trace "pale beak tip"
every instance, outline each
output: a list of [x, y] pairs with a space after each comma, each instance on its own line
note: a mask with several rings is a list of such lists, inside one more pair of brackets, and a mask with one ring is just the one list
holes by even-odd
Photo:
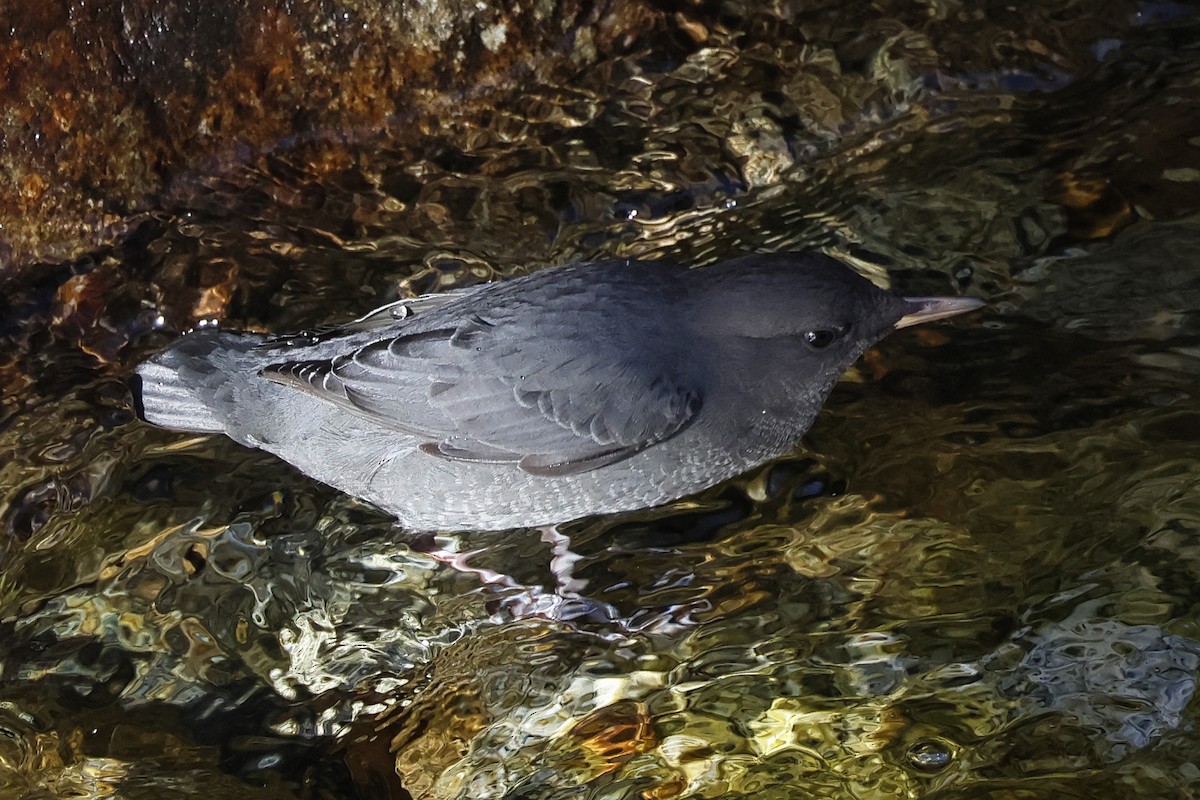
[[985, 301], [972, 297], [904, 297], [909, 309], [893, 326], [898, 329], [954, 316], [978, 309], [986, 305]]

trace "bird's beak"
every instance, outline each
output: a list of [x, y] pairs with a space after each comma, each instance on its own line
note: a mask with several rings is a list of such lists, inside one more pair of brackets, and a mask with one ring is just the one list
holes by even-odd
[[923, 323], [946, 318], [977, 309], [985, 305], [985, 302], [977, 298], [967, 297], [906, 297], [907, 312], [894, 324], [894, 328], [899, 329]]

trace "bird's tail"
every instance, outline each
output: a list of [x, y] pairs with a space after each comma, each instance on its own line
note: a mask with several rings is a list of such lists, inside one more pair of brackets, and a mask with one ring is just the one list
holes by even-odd
[[185, 335], [157, 355], [138, 366], [132, 388], [139, 415], [146, 421], [158, 426], [179, 431], [203, 433], [225, 432], [229, 413], [233, 410], [237, 384], [240, 374], [238, 358], [261, 341], [261, 337], [206, 328]]

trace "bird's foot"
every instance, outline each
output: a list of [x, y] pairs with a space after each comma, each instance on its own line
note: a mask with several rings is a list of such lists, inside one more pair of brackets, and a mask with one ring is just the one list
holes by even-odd
[[581, 556], [570, 549], [571, 541], [569, 536], [560, 532], [556, 525], [539, 526], [542, 541], [551, 546], [550, 570], [556, 581], [556, 593], [566, 597], [582, 598], [580, 594], [586, 587], [588, 581], [574, 577], [574, 569], [577, 563], [582, 560]]
[[586, 620], [605, 623], [618, 619], [619, 615], [611, 605], [587, 597], [579, 593], [586, 587], [586, 581], [574, 578], [571, 571], [581, 557], [569, 550], [570, 538], [553, 531], [543, 530], [543, 540], [552, 546], [550, 570], [555, 580], [555, 587], [550, 592], [539, 586], [524, 584], [506, 573], [475, 565], [471, 562], [483, 549], [460, 551], [441, 548], [431, 541], [410, 544], [413, 548], [425, 556], [458, 572], [475, 576], [482, 585], [496, 589], [501, 598], [489, 604], [494, 610], [494, 615], [507, 614], [513, 618], [539, 617], [556, 621], [579, 621]]
[[431, 541], [411, 545], [424, 555], [459, 572], [475, 576], [481, 584], [496, 592], [497, 596], [487, 604], [493, 622], [501, 624], [507, 621], [538, 618], [560, 623], [587, 624], [608, 628], [623, 636], [638, 634], [673, 635], [696, 626], [690, 615], [699, 608], [677, 607], [657, 613], [642, 610], [627, 618], [613, 605], [583, 594], [588, 581], [574, 576], [574, 568], [584, 558], [570, 549], [570, 538], [553, 526], [539, 528], [542, 541], [551, 546], [550, 570], [555, 582], [553, 589], [522, 583], [508, 574], [469, 563], [484, 549], [460, 551], [439, 548]]
[[572, 596], [546, 591], [540, 587], [525, 587], [523, 591], [507, 592], [495, 603], [494, 620], [542, 618], [551, 621], [568, 623], [585, 622], [605, 625], [614, 624], [623, 629], [622, 619], [616, 608], [610, 604], [579, 595]]

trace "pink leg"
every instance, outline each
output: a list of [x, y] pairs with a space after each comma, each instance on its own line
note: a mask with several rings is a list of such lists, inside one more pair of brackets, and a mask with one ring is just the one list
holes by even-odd
[[557, 586], [557, 594], [567, 597], [578, 598], [587, 584], [586, 580], [575, 578], [573, 574], [575, 565], [582, 557], [570, 550], [570, 538], [560, 532], [554, 524], [540, 527], [542, 541], [551, 545], [551, 554], [550, 569], [556, 580]]
[[468, 560], [483, 551], [477, 550], [458, 552], [440, 549], [430, 549], [418, 551], [441, 564], [448, 566], [456, 571], [477, 576], [482, 584], [517, 590], [529, 590], [510, 576], [493, 570], [473, 566], [469, 564]]
[[[622, 618], [614, 606], [582, 595], [588, 581], [574, 577], [573, 570], [582, 557], [570, 550], [570, 539], [554, 526], [540, 527], [541, 540], [551, 546], [550, 571], [555, 580], [555, 589], [549, 592], [539, 586], [526, 585], [503, 573], [471, 565], [469, 560], [480, 553], [483, 549], [460, 552], [433, 547], [413, 545], [414, 549], [457, 571], [476, 576], [482, 585], [496, 587], [499, 607], [512, 619], [542, 618], [558, 622], [585, 620], [617, 626], [619, 636], [640, 633], [674, 635], [699, 625], [691, 616], [696, 611], [707, 610], [707, 599], [687, 607], [676, 607], [647, 618], [639, 614], [629, 619]], [[502, 621], [497, 611], [495, 621]]]
[[508, 575], [494, 570], [473, 566], [468, 561], [484, 550], [458, 552], [430, 546], [413, 547], [420, 552], [456, 571], [476, 576], [482, 585], [500, 588], [500, 604], [516, 618], [540, 617], [557, 621], [565, 621], [587, 617], [607, 622], [619, 621], [616, 611], [610, 605], [593, 600], [579, 593], [586, 587], [586, 581], [574, 578], [571, 571], [581, 557], [569, 550], [570, 539], [551, 525], [541, 529], [543, 541], [551, 545], [552, 552], [550, 570], [556, 581], [555, 591], [548, 592], [540, 587], [524, 585]]

